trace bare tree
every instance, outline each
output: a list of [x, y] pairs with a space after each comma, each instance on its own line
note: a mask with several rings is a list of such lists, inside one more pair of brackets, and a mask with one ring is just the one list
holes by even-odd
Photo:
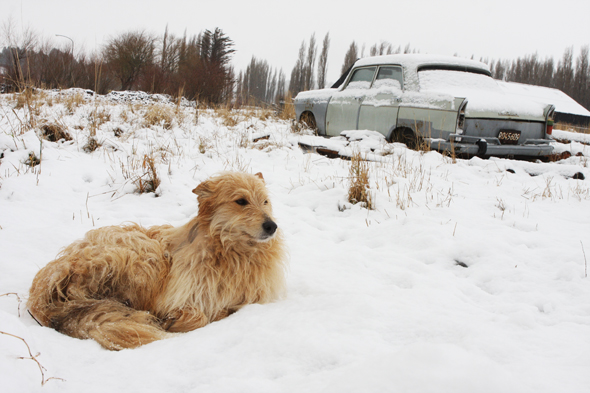
[[539, 84], [542, 86], [553, 87], [554, 85], [554, 74], [555, 70], [553, 58], [547, 57], [541, 65], [539, 70], [540, 76], [539, 75], [540, 80]]
[[349, 48], [345, 55], [344, 62], [341, 69], [341, 74], [343, 74], [355, 63], [358, 58], [358, 50], [356, 42], [353, 41], [349, 47]]
[[393, 53], [393, 48], [391, 43], [384, 41], [382, 41], [378, 44], [376, 44], [371, 47], [369, 53], [370, 56], [379, 56]]
[[108, 42], [104, 49], [104, 57], [110, 69], [116, 77], [120, 81], [122, 90], [130, 90], [138, 80], [142, 72], [145, 68], [153, 63], [154, 59], [155, 41], [154, 37], [144, 31], [130, 31], [112, 39]]
[[255, 103], [268, 102], [269, 80], [271, 69], [268, 63], [264, 60], [259, 60], [253, 56], [249, 65], [243, 75], [241, 91], [241, 98], [243, 102], [249, 102], [253, 100]]
[[304, 90], [305, 76], [304, 74], [305, 70], [305, 57], [306, 47], [305, 40], [303, 40], [299, 50], [298, 58], [294, 67], [292, 70], [289, 85], [289, 90], [292, 96], [298, 95], [296, 94]]
[[313, 33], [310, 38], [306, 60], [306, 64], [304, 70], [304, 84], [303, 89], [308, 90], [313, 89], [315, 84], [314, 71], [315, 62], [317, 53], [317, 47], [315, 37], [315, 33]]
[[275, 104], [279, 104], [285, 99], [285, 95], [287, 94], [286, 76], [282, 69], [281, 69], [278, 74], [276, 91]]
[[326, 86], [326, 82], [328, 61], [328, 54], [330, 43], [329, 32], [325, 35], [322, 46], [322, 50], [318, 62], [318, 88], [322, 89]]
[[581, 49], [578, 57], [576, 61], [575, 78], [574, 83], [573, 96], [578, 102], [587, 107], [590, 105], [590, 96], [589, 91], [590, 87], [589, 80], [590, 76], [589, 53], [589, 46], [585, 44]]
[[31, 63], [28, 58], [33, 55], [35, 50], [39, 43], [38, 34], [29, 27], [25, 28], [19, 33], [18, 29], [13, 19], [9, 18], [3, 25], [2, 29], [5, 46], [9, 48], [9, 67], [8, 72], [9, 78], [19, 90], [23, 89], [30, 78], [30, 71], [29, 67]]
[[556, 87], [561, 90], [570, 95], [573, 85], [574, 78], [573, 57], [573, 45], [572, 47], [566, 48], [563, 55], [562, 60], [558, 63], [557, 70], [555, 74], [556, 80]]

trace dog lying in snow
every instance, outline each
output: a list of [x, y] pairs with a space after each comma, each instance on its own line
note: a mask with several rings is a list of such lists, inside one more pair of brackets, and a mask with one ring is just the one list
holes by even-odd
[[117, 350], [136, 347], [164, 338], [171, 332], [187, 332], [224, 318], [247, 304], [269, 302], [278, 298], [285, 289], [284, 269], [285, 257], [282, 239], [272, 216], [272, 210], [262, 174], [225, 173], [202, 182], [193, 191], [198, 197], [198, 215], [183, 226], [175, 227], [167, 225], [144, 228], [136, 224], [104, 227], [88, 232], [84, 238], [66, 247], [57, 258], [40, 270], [33, 281], [28, 302], [29, 311], [39, 323], [80, 339], [92, 338], [108, 349]]

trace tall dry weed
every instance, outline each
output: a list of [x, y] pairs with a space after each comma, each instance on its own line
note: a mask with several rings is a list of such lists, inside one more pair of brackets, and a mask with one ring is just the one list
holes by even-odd
[[350, 182], [348, 196], [348, 201], [353, 204], [362, 203], [367, 209], [371, 210], [374, 208], [373, 199], [370, 189], [370, 184], [369, 180], [370, 176], [369, 171], [369, 163], [363, 159], [360, 153], [356, 153], [352, 155], [349, 171], [349, 178]]
[[146, 110], [143, 115], [143, 122], [145, 127], [160, 126], [168, 130], [172, 128], [175, 116], [174, 110], [168, 106], [161, 104], [152, 104], [146, 108]]
[[147, 154], [143, 156], [142, 166], [143, 174], [137, 177], [134, 182], [137, 187], [137, 191], [141, 194], [142, 193], [155, 193], [161, 182], [158, 174], [154, 157], [150, 153], [150, 155]]
[[281, 105], [279, 112], [279, 118], [282, 120], [288, 120], [295, 119], [296, 115], [295, 110], [293, 99], [291, 94], [289, 91], [285, 97]]

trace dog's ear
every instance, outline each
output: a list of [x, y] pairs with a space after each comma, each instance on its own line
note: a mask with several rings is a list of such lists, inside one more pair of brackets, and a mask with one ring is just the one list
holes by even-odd
[[212, 183], [210, 180], [206, 180], [201, 183], [194, 189], [191, 191], [195, 194], [200, 198], [202, 197], [206, 197], [212, 193]]
[[261, 172], [259, 172], [254, 175], [254, 176], [258, 177], [260, 179], [264, 182], [264, 180], [263, 176]]

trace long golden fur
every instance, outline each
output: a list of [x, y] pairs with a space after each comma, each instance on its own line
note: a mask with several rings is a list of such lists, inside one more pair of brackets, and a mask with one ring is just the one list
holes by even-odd
[[284, 252], [282, 239], [272, 216], [272, 209], [261, 174], [225, 173], [199, 184], [193, 191], [198, 197], [199, 207], [197, 216], [181, 227], [159, 226], [144, 228], [136, 224], [105, 227], [88, 232], [84, 238], [66, 247], [57, 258], [38, 272], [31, 287], [28, 308], [37, 321], [73, 337], [94, 339], [107, 349], [116, 350], [135, 347], [164, 338], [171, 332], [187, 332], [223, 318], [247, 304], [271, 302], [284, 292]]

